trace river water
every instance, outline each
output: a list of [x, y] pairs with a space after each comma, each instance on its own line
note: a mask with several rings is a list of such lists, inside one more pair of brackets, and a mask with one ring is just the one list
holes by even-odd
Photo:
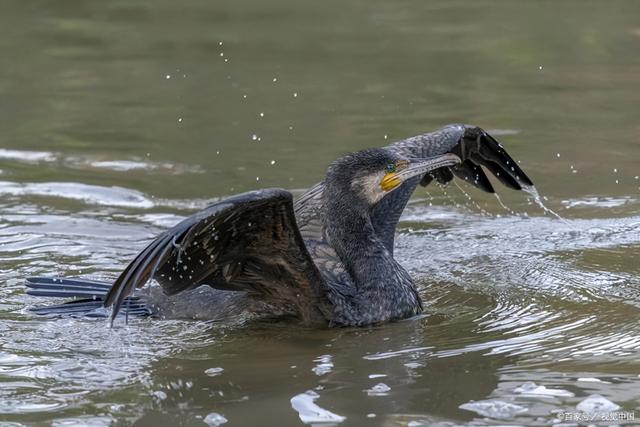
[[[608, 409], [640, 418], [640, 55], [640, 4], [633, 1], [504, 2], [500, 1], [292, 1], [71, 1], [48, 3], [29, 1], [5, 1], [0, 8], [0, 318], [0, 425], [217, 425], [296, 426], [320, 417], [345, 426], [550, 424], [589, 406], [597, 394], [610, 401]], [[106, 321], [37, 318], [26, 309], [43, 301], [25, 295], [23, 277], [50, 274], [111, 279], [153, 236], [217, 198], [259, 187], [278, 186], [298, 192], [320, 180], [328, 163], [340, 154], [433, 130], [451, 122], [474, 123], [494, 133], [534, 181], [545, 205], [559, 214], [563, 221], [544, 211], [526, 194], [497, 186], [500, 200], [461, 183], [419, 189], [400, 223], [396, 256], [418, 282], [427, 310], [420, 318], [361, 329], [308, 329], [292, 323], [220, 323], [136, 318], [111, 330]]]

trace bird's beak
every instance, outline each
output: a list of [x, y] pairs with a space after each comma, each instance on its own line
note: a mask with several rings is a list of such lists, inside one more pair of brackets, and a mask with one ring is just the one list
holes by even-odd
[[402, 161], [397, 164], [397, 170], [394, 172], [386, 173], [380, 183], [380, 185], [384, 191], [391, 191], [407, 180], [416, 176], [421, 176], [436, 169], [443, 167], [452, 166], [461, 163], [461, 159], [454, 154], [449, 153], [425, 159], [414, 159], [406, 161]]

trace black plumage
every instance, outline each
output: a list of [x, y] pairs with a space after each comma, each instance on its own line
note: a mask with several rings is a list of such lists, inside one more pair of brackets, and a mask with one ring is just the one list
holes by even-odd
[[325, 180], [311, 188], [294, 202], [291, 193], [281, 189], [258, 190], [229, 197], [188, 218], [160, 235], [129, 264], [108, 290], [102, 283], [70, 279], [29, 278], [27, 282], [31, 294], [43, 296], [75, 296], [92, 300], [36, 309], [39, 314], [75, 314], [113, 305], [112, 320], [121, 312], [132, 315], [145, 314], [144, 301], [130, 294], [153, 278], [159, 283], [166, 295], [174, 295], [204, 285], [220, 290], [244, 293], [246, 309], [293, 315], [308, 324], [363, 325], [409, 317], [422, 311], [422, 303], [409, 274], [393, 257], [394, 232], [402, 211], [418, 184], [427, 185], [433, 178], [444, 184], [457, 176], [487, 192], [494, 189], [480, 166], [484, 166], [505, 185], [516, 190], [532, 185], [531, 181], [496, 140], [480, 128], [462, 125], [450, 125], [438, 131], [400, 141], [383, 148], [365, 150], [341, 157], [329, 166]]

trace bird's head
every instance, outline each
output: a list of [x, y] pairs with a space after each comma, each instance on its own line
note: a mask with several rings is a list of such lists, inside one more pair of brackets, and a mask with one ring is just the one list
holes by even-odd
[[328, 192], [324, 191], [330, 199], [349, 194], [348, 200], [354, 203], [360, 202], [368, 207], [373, 206], [386, 195], [399, 188], [402, 183], [414, 177], [423, 175], [440, 167], [452, 166], [460, 163], [460, 157], [450, 153], [435, 157], [419, 159], [412, 159], [404, 158], [387, 149], [381, 148], [373, 148], [349, 154], [338, 159], [329, 166], [325, 182]]

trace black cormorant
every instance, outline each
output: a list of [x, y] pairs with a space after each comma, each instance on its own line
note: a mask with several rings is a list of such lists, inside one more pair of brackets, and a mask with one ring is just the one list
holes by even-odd
[[[107, 315], [104, 308], [112, 306], [111, 321], [121, 312], [130, 315], [151, 314], [155, 309], [144, 297], [132, 296], [134, 289], [141, 287], [153, 278], [159, 283], [164, 294], [173, 295], [205, 285], [220, 290], [218, 299], [222, 304], [205, 305], [199, 309], [217, 310], [229, 314], [235, 309], [292, 315], [309, 324], [358, 326], [410, 317], [422, 312], [422, 304], [415, 285], [407, 272], [393, 257], [394, 232], [401, 214], [417, 185], [427, 185], [434, 179], [445, 184], [457, 176], [487, 192], [495, 192], [480, 165], [484, 166], [505, 185], [517, 191], [533, 183], [497, 141], [481, 128], [464, 125], [450, 125], [437, 131], [406, 139], [382, 148], [369, 149], [342, 156], [329, 166], [325, 179], [308, 190], [294, 202], [291, 193], [281, 189], [268, 189], [248, 192], [224, 199], [189, 217], [160, 235], [135, 257], [113, 284], [76, 279], [27, 278], [28, 293], [33, 295], [84, 298], [64, 304], [33, 309], [36, 313], [54, 315]], [[182, 295], [168, 299], [180, 300]]]

